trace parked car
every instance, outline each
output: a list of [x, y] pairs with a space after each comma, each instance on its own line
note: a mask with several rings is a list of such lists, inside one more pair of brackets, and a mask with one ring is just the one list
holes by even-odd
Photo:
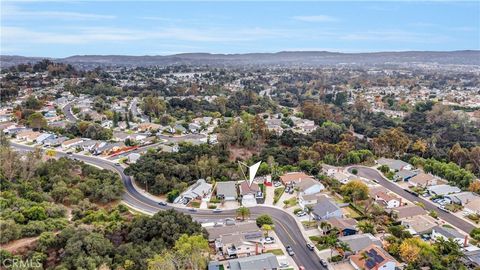
[[303, 211], [301, 211], [296, 214], [299, 218], [300, 217], [307, 215], [307, 213]]
[[158, 203], [160, 206], [167, 206], [167, 203], [162, 201]]
[[312, 243], [307, 243], [306, 246], [310, 251], [314, 251], [314, 245], [310, 244]]
[[194, 208], [190, 208], [189, 211], [192, 212], [196, 212], [198, 211]]
[[215, 213], [219, 213], [223, 211], [220, 209], [215, 209], [211, 212]]
[[294, 256], [295, 254], [291, 246], [287, 246], [286, 249], [287, 253], [291, 256]]
[[328, 267], [328, 265], [326, 261], [327, 260], [321, 259], [320, 260], [320, 264], [325, 267]]
[[116, 162], [115, 164], [116, 166], [120, 166], [122, 165], [118, 162]]
[[281, 183], [277, 181], [278, 182], [274, 182], [274, 187], [280, 187], [281, 185]]
[[72, 153], [73, 152], [69, 151], [65, 153], [68, 155], [72, 155]]
[[266, 237], [262, 239], [261, 238], [261, 242], [265, 244], [271, 244], [275, 243], [275, 239], [272, 237]]

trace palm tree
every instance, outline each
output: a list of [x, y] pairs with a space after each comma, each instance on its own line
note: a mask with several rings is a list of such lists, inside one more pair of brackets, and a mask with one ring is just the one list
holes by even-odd
[[320, 228], [322, 229], [322, 233], [325, 234], [325, 232], [330, 230], [332, 227], [330, 223], [323, 221], [320, 224]]
[[241, 207], [236, 210], [237, 216], [241, 216], [243, 221], [244, 219], [245, 221], [245, 217], [249, 217], [250, 215], [250, 210], [246, 207], [243, 206]]
[[329, 234], [327, 237], [326, 235], [325, 244], [331, 250], [330, 259], [333, 255], [333, 249], [336, 248], [338, 240], [337, 235], [333, 234]]
[[363, 233], [372, 233], [372, 235], [375, 231], [375, 227], [374, 224], [369, 221], [362, 221], [358, 223], [357, 226]]
[[352, 251], [351, 250], [351, 249], [349, 245], [347, 243], [339, 241], [338, 243], [337, 241], [337, 248], [341, 250], [342, 250], [343, 254], [343, 258], [345, 259], [346, 255], [345, 257], [346, 252]]

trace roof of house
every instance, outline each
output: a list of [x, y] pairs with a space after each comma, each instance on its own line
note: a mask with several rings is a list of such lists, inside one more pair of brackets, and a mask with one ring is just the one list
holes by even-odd
[[476, 199], [471, 201], [467, 203], [466, 203], [464, 207], [471, 210], [476, 212], [479, 213], [480, 213], [480, 198], [478, 198]]
[[410, 206], [406, 206], [398, 207], [397, 208], [390, 210], [397, 214], [398, 219], [406, 218], [407, 217], [411, 217], [419, 215], [423, 215], [426, 214], [426, 211], [422, 208], [416, 205], [408, 205]]
[[396, 171], [395, 177], [400, 178], [408, 178], [413, 177], [419, 173], [419, 171], [417, 170], [401, 170], [397, 172]]
[[454, 238], [452, 239], [459, 238], [464, 238], [465, 236], [461, 234], [461, 233], [454, 229], [449, 227], [435, 226], [433, 229], [435, 232], [444, 236], [447, 238]]
[[308, 175], [303, 172], [289, 172], [291, 173], [287, 173], [281, 176], [280, 177], [281, 181], [284, 183], [294, 182], [297, 183], [301, 182], [304, 179], [311, 179], [312, 177]]
[[387, 202], [394, 200], [400, 200], [399, 198], [395, 196], [385, 192], [381, 191], [376, 194], [376, 196], [377, 198], [386, 202]]
[[336, 211], [340, 210], [340, 207], [329, 199], [325, 197], [319, 197], [317, 202], [313, 207], [312, 212], [316, 215], [320, 217], [326, 216], [328, 213], [332, 213]]
[[378, 193], [382, 192], [387, 193], [388, 191], [385, 187], [381, 186], [375, 186], [377, 187], [373, 187], [369, 188], [369, 196], [373, 198], [375, 198]]
[[480, 265], [480, 249], [476, 249], [476, 250], [469, 251], [465, 251], [464, 254], [467, 258], [469, 260], [474, 263], [478, 265]]
[[384, 250], [377, 246], [372, 244], [363, 250], [368, 258], [366, 259], [363, 258], [363, 254], [359, 254], [353, 255], [350, 258], [355, 264], [361, 268], [371, 270], [369, 269], [379, 268], [388, 262], [392, 262], [399, 263], [395, 259]]
[[411, 164], [405, 162], [401, 160], [391, 159], [385, 158], [381, 158], [376, 162], [381, 165], [386, 165], [391, 169], [400, 171], [401, 170], [405, 167]]
[[436, 177], [430, 174], [427, 174], [423, 172], [421, 172], [409, 179], [409, 182], [415, 183], [420, 185], [425, 186], [435, 184], [434, 180], [436, 180]]
[[76, 143], [81, 142], [84, 140], [80, 138], [74, 138], [70, 140], [68, 140], [63, 142], [62, 144], [66, 145], [70, 145]]
[[383, 245], [382, 244], [381, 240], [380, 240], [369, 233], [364, 233], [366, 234], [357, 234], [346, 236], [338, 237], [339, 241], [343, 242], [348, 244], [352, 252], [355, 253], [373, 244], [374, 244], [381, 247]]
[[277, 259], [275, 255], [271, 253], [265, 253], [259, 255], [241, 258], [229, 261], [230, 270], [264, 270], [275, 269], [279, 268], [279, 264]]
[[326, 198], [326, 195], [317, 193], [313, 194], [310, 194], [306, 195], [302, 193], [300, 193], [300, 197], [305, 201], [310, 201], [315, 200], [319, 201], [317, 200], [322, 197]]
[[205, 195], [211, 190], [212, 186], [212, 185], [206, 182], [205, 179], [200, 179], [190, 188], [191, 192], [199, 196], [203, 196]]
[[401, 219], [402, 225], [406, 226], [408, 230], [409, 229], [410, 229], [414, 231], [414, 233], [419, 234], [426, 233], [430, 231], [437, 225], [437, 221], [432, 217], [427, 215], [416, 215], [418, 216], [408, 217]]
[[250, 186], [248, 181], [244, 181], [240, 184], [239, 188], [241, 196], [242, 195], [251, 194], [255, 194], [260, 191], [260, 188], [258, 184], [254, 182], [250, 183], [252, 184]]
[[338, 228], [339, 230], [343, 230], [347, 229], [356, 230], [356, 226], [357, 222], [355, 219], [349, 218], [341, 218], [333, 217], [328, 219], [325, 221], [329, 223], [333, 226], [332, 227]]
[[219, 238], [224, 235], [235, 234], [244, 234], [246, 239], [255, 239], [262, 236], [263, 234], [256, 224], [256, 222], [244, 222], [242, 223], [237, 223], [233, 225], [228, 225], [208, 227], [204, 228], [208, 231], [208, 240], [213, 241]]
[[321, 183], [317, 181], [312, 178], [308, 178], [304, 179], [296, 185], [299, 189], [300, 191], [304, 191], [311, 187], [316, 185], [320, 185], [322, 188], [322, 189], [324, 188], [322, 184]]
[[475, 200], [480, 199], [480, 196], [472, 192], [468, 191], [464, 192], [453, 194], [445, 196], [448, 197], [452, 202], [464, 205], [470, 202]]
[[226, 197], [237, 197], [236, 182], [234, 181], [229, 181], [225, 182], [217, 182], [217, 188], [216, 186], [217, 195], [223, 195]]
[[457, 187], [452, 186], [445, 184], [441, 184], [443, 185], [437, 185], [428, 187], [429, 192], [432, 192], [436, 194], [437, 195], [444, 195], [461, 192], [461, 189]]

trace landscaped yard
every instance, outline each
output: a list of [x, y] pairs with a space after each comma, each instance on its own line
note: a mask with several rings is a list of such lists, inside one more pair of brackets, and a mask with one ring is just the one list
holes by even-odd
[[190, 204], [191, 207], [195, 208], [199, 208], [201, 203], [197, 201], [192, 201]]
[[276, 188], [274, 191], [274, 198], [273, 202], [275, 205], [283, 194], [285, 190], [285, 187], [279, 187], [281, 188]]
[[297, 204], [297, 199], [294, 197], [293, 197], [289, 199], [284, 201], [285, 206], [284, 207], [286, 208], [294, 206]]
[[303, 221], [301, 222], [305, 229], [308, 229], [317, 228], [317, 222], [315, 221]]
[[266, 253], [271, 253], [277, 256], [279, 256], [284, 255], [284, 254], [283, 250], [279, 249], [274, 249], [266, 251]]
[[346, 211], [348, 216], [351, 218], [358, 218], [362, 216], [357, 212], [359, 211], [357, 211], [350, 206], [342, 208], [342, 209]]

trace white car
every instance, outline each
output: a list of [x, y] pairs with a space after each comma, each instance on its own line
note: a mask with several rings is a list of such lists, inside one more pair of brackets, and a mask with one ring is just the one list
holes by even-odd
[[275, 239], [272, 237], [264, 237], [266, 238], [262, 238], [260, 241], [261, 243], [266, 244], [271, 244], [275, 243]]
[[302, 217], [306, 215], [307, 215], [307, 213], [303, 211], [301, 211], [296, 214], [298, 217]]

